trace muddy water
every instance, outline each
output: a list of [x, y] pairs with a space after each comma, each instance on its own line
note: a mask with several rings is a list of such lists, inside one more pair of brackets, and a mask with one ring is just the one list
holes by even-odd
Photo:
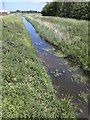
[[[63, 56], [62, 55], [58, 57], [55, 52], [56, 52], [54, 47], [48, 43], [44, 41], [39, 37], [34, 28], [23, 16], [22, 19], [26, 28], [30, 35], [30, 37], [32, 41], [32, 45], [36, 47], [38, 56], [41, 58], [46, 69], [48, 74], [49, 74], [52, 80], [52, 83], [56, 91], [56, 95], [60, 98], [65, 96], [68, 95], [73, 96], [73, 101], [75, 105], [78, 105], [78, 108], [81, 108], [77, 110], [78, 115], [76, 116], [79, 118], [88, 118], [88, 102], [86, 98], [86, 96], [85, 99], [83, 99], [84, 97], [81, 97], [80, 94], [81, 92], [85, 93], [85, 96], [89, 93], [89, 88], [88, 81], [90, 80], [89, 78], [84, 72], [78, 65], [72, 64], [71, 63], [68, 59]], [[80, 110], [81, 109], [83, 110]]]

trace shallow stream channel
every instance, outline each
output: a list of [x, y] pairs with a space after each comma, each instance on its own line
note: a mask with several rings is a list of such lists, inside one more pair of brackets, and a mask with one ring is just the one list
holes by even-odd
[[67, 95], [73, 96], [73, 102], [78, 109], [77, 112], [78, 113], [77, 118], [88, 118], [88, 113], [89, 115], [88, 108], [88, 97], [90, 90], [90, 78], [84, 73], [83, 69], [79, 67], [80, 66], [74, 63], [73, 63], [59, 51], [55, 49], [55, 47], [46, 42], [40, 38], [34, 27], [23, 17], [22, 18], [23, 22], [26, 28], [30, 35], [30, 38], [32, 42], [32, 45], [36, 48], [37, 52], [37, 54], [40, 58], [42, 60], [43, 64], [44, 65], [49, 76], [51, 77], [52, 83], [56, 92], [56, 96], [59, 98], [61, 98]]

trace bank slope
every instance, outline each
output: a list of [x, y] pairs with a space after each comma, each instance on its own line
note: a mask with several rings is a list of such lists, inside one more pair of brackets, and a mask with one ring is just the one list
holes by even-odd
[[24, 26], [20, 16], [16, 14], [16, 15], [11, 14], [13, 15], [3, 16], [2, 19], [2, 28], [3, 32], [2, 37], [2, 69], [3, 67], [2, 76], [2, 107], [3, 113], [2, 111], [3, 118], [53, 118], [75, 118], [75, 109], [74, 109], [70, 98], [69, 97], [59, 100], [56, 98], [54, 90], [51, 81], [40, 61], [36, 54], [35, 48], [31, 45], [31, 43], [28, 32], [26, 30], [25, 26]]
[[39, 14], [27, 14], [29, 15], [25, 15], [28, 21], [30, 21], [34, 26], [37, 30], [42, 38], [46, 40], [52, 44], [58, 47], [57, 48], [57, 49], [62, 50], [64, 53], [65, 54], [74, 61], [78, 62], [80, 65], [80, 66], [84, 68], [84, 70], [89, 71], [90, 73], [90, 64], [88, 51], [89, 47], [88, 38], [88, 27], [89, 21], [83, 20], [79, 20], [66, 18], [54, 17], [42, 16]]

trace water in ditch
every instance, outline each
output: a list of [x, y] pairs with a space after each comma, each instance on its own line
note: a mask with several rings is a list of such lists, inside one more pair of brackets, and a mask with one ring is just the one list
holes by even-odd
[[73, 96], [73, 101], [76, 106], [78, 106], [77, 109], [78, 107], [77, 113], [78, 113], [77, 117], [80, 118], [88, 118], [88, 113], [89, 115], [88, 108], [88, 95], [90, 91], [90, 87], [89, 84], [90, 78], [84, 73], [83, 69], [79, 67], [80, 66], [76, 64], [67, 59], [60, 51], [56, 51], [54, 47], [40, 38], [34, 27], [23, 17], [22, 18], [23, 22], [28, 32], [29, 32], [31, 41], [32, 41], [32, 45], [35, 46], [35, 47], [37, 51], [37, 55], [41, 58], [49, 76], [51, 77], [53, 86], [56, 91], [56, 94], [58, 98], [61, 98], [67, 95]]

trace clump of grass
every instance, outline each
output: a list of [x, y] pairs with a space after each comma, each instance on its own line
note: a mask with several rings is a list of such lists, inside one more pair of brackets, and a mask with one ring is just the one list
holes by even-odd
[[84, 99], [82, 100], [86, 103], [88, 103], [88, 101], [89, 93], [87, 92], [80, 91], [79, 95], [78, 96], [82, 99]]
[[[52, 44], [58, 47], [58, 49], [62, 50], [64, 53], [65, 54], [69, 55], [69, 57], [71, 56], [78, 61], [81, 65], [86, 71], [90, 71], [88, 55], [88, 48], [89, 50], [88, 41], [88, 21], [83, 20], [79, 21], [80, 20], [69, 19], [57, 17], [49, 17], [33, 14], [29, 14], [35, 19], [33, 20], [32, 20], [27, 17], [27, 20], [31, 22], [35, 27], [36, 29], [42, 37], [43, 38]], [[43, 22], [50, 22], [48, 23], [54, 26], [53, 29], [47, 26], [43, 25], [40, 25], [40, 24], [38, 21], [37, 23], [37, 19], [42, 21], [42, 23], [43, 24]], [[55, 34], [54, 29], [56, 29], [59, 33], [59, 34], [63, 33], [64, 34], [60, 37], [59, 37]]]
[[81, 83], [87, 83], [85, 82], [89, 79], [85, 76], [82, 76], [78, 74], [73, 74], [71, 79], [72, 79], [73, 82], [76, 82], [80, 84]]
[[55, 52], [55, 55], [58, 57], [66, 57], [66, 56], [65, 53], [64, 55], [62, 51], [58, 50]]
[[2, 83], [2, 111], [3, 109], [2, 116], [4, 118], [30, 118], [28, 119], [37, 118], [75, 118], [76, 115], [74, 106], [73, 105], [70, 97], [63, 98], [60, 100], [56, 99], [55, 92], [51, 83], [51, 81], [44, 68], [40, 62], [38, 57], [36, 56], [36, 52], [30, 41], [28, 32], [27, 32], [19, 15], [15, 15], [11, 14], [13, 15], [9, 15], [2, 18], [3, 24], [2, 28], [3, 32], [2, 41], [2, 67], [3, 69], [2, 74], [2, 78], [3, 82]]

